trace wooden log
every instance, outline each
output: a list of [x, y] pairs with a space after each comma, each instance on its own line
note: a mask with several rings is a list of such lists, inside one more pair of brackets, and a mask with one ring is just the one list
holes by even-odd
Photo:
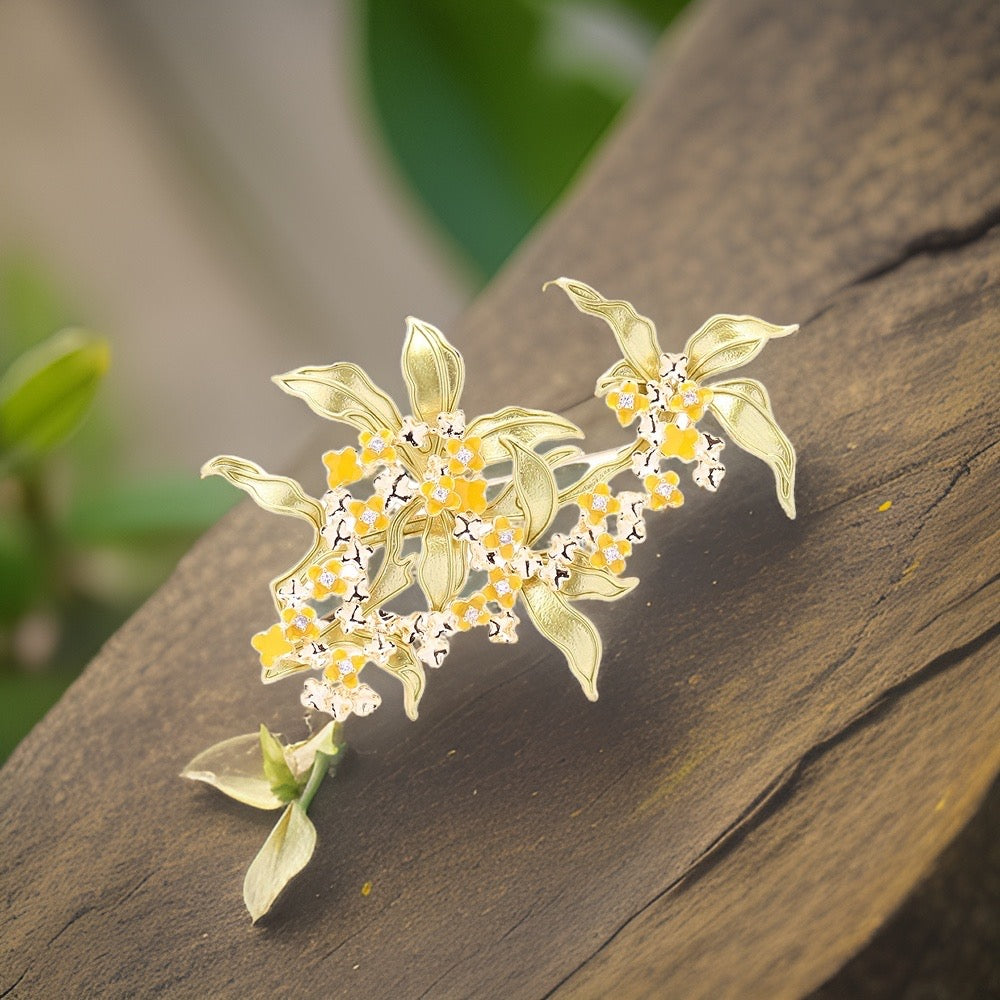
[[786, 0], [712, 1], [696, 9], [633, 107], [566, 202], [451, 333], [469, 363], [468, 399], [485, 411], [510, 402], [561, 409], [598, 436], [608, 413], [588, 397], [594, 378], [615, 355], [605, 329], [538, 287], [545, 278], [570, 273], [654, 316], [667, 350], [713, 311], [749, 312], [804, 326], [797, 337], [771, 345], [748, 372], [768, 384], [779, 420], [801, 452], [797, 522], [782, 518], [765, 468], [727, 450], [728, 476], [719, 495], [691, 497], [681, 512], [655, 521], [633, 564], [643, 583], [626, 601], [593, 608], [607, 645], [598, 704], [585, 702], [558, 654], [531, 634], [504, 650], [458, 641], [442, 676], [432, 675], [418, 723], [407, 723], [391, 690], [378, 714], [350, 728], [354, 753], [312, 808], [320, 839], [315, 860], [261, 925], [251, 928], [239, 900], [241, 879], [271, 820], [177, 780], [179, 767], [206, 744], [266, 722], [295, 736], [295, 692], [259, 686], [247, 636], [271, 620], [264, 582], [293, 558], [303, 540], [292, 525], [243, 505], [201, 541], [156, 596], [123, 628], [1, 771], [0, 997], [109, 996], [798, 997], [820, 984], [872, 935], [971, 816], [1000, 766], [1000, 687], [996, 684], [997, 470], [997, 142], [1000, 9], [986, 2], [797, 4]]

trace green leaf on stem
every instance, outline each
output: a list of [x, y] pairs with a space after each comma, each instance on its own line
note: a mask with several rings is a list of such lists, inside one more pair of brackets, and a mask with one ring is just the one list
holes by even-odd
[[267, 913], [290, 880], [302, 870], [311, 858], [316, 845], [316, 829], [299, 802], [290, 802], [247, 871], [244, 882], [244, 901], [254, 923]]
[[199, 753], [181, 772], [182, 777], [207, 783], [233, 799], [256, 808], [269, 810], [280, 808], [285, 801], [277, 796], [272, 788], [272, 783], [265, 771], [259, 732], [254, 732], [227, 739]]
[[68, 329], [57, 334], [21, 356], [0, 378], [0, 453], [8, 466], [38, 457], [57, 446], [78, 428], [86, 415], [109, 364], [110, 352], [107, 341], [81, 329]]
[[264, 725], [260, 724], [259, 737], [264, 772], [271, 785], [274, 795], [286, 803], [299, 795], [301, 788], [288, 762], [283, 744]]

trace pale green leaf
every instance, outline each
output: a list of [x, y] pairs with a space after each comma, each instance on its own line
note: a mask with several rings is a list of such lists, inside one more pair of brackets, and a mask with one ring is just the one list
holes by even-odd
[[529, 616], [539, 633], [559, 648], [564, 655], [571, 671], [578, 681], [589, 701], [597, 701], [597, 678], [602, 655], [602, 641], [596, 626], [557, 592], [552, 590], [542, 580], [532, 579], [524, 583], [521, 595]]
[[255, 732], [227, 739], [199, 753], [181, 772], [182, 777], [204, 782], [215, 787], [231, 798], [248, 805], [262, 809], [278, 809], [285, 803], [273, 792], [270, 780], [265, 773], [261, 750], [259, 733]]
[[787, 336], [799, 330], [797, 325], [778, 326], [750, 316], [716, 315], [707, 320], [688, 340], [683, 353], [688, 356], [687, 371], [690, 379], [700, 381], [744, 365], [753, 359], [763, 348], [768, 340]]
[[543, 441], [570, 438], [583, 438], [583, 432], [572, 422], [554, 413], [511, 406], [496, 412], [479, 416], [467, 425], [466, 436], [482, 438], [481, 452], [487, 464], [510, 460], [510, 455], [501, 442], [501, 437], [507, 437], [526, 448], [534, 450]]
[[789, 518], [795, 519], [794, 485], [796, 458], [793, 446], [775, 421], [767, 391], [761, 383], [752, 379], [735, 379], [712, 384], [713, 397], [710, 408], [726, 434], [738, 446], [766, 462], [773, 469], [779, 502]]
[[404, 696], [404, 709], [409, 719], [415, 721], [418, 717], [418, 706], [425, 688], [426, 679], [424, 667], [413, 649], [408, 646], [398, 646], [396, 653], [392, 655], [387, 664], [377, 664], [380, 668], [394, 677], [402, 684]]
[[259, 739], [264, 772], [271, 785], [272, 790], [277, 797], [285, 802], [297, 797], [301, 789], [286, 757], [284, 745], [267, 728], [264, 724], [260, 724]]
[[0, 451], [8, 465], [43, 454], [59, 444], [75, 430], [84, 419], [109, 364], [110, 352], [106, 341], [84, 330], [69, 329], [57, 334], [21, 356], [0, 378]]
[[305, 811], [297, 802], [290, 802], [249, 868], [244, 881], [244, 902], [254, 922], [267, 913], [290, 880], [304, 868], [314, 852], [316, 841], [315, 828]]
[[317, 754], [321, 753], [330, 758], [336, 758], [340, 753], [343, 745], [342, 738], [342, 724], [332, 720], [310, 738], [284, 747], [284, 757], [297, 783], [301, 786], [307, 780]]
[[407, 317], [407, 330], [402, 357], [402, 371], [408, 390], [413, 413], [434, 427], [438, 413], [452, 411], [458, 407], [464, 383], [464, 364], [460, 354], [446, 339], [438, 329], [413, 317]]
[[560, 588], [559, 593], [571, 600], [584, 599], [592, 599], [608, 601], [616, 600], [628, 594], [640, 582], [637, 577], [624, 578], [617, 576], [606, 568], [597, 568], [575, 563], [570, 566], [570, 574]]
[[243, 490], [262, 508], [272, 512], [293, 516], [306, 520], [319, 532], [325, 520], [323, 508], [317, 500], [305, 494], [300, 484], [290, 478], [268, 474], [261, 467], [250, 461], [233, 456], [218, 456], [205, 463], [201, 470], [201, 476], [219, 475], [235, 486]]
[[448, 602], [456, 596], [464, 584], [468, 571], [465, 547], [453, 535], [455, 524], [454, 516], [446, 510], [435, 516], [427, 518], [422, 536], [421, 549], [417, 559], [417, 579], [433, 610], [442, 610]]
[[[354, 364], [343, 362], [323, 367], [305, 367], [274, 377], [273, 381], [290, 394], [302, 398], [314, 412], [326, 418], [346, 423], [360, 431], [369, 431], [376, 434], [386, 429], [395, 434], [401, 428], [402, 418], [396, 405], [390, 397], [374, 385], [366, 373]], [[401, 451], [408, 455], [408, 449], [401, 445]]]
[[502, 437], [501, 442], [513, 461], [512, 479], [517, 505], [524, 519], [525, 544], [530, 545], [547, 530], [558, 510], [558, 492], [553, 472], [542, 456], [526, 449], [513, 439]]
[[564, 290], [579, 311], [602, 318], [611, 328], [625, 358], [642, 378], [652, 380], [658, 379], [661, 350], [658, 343], [655, 327], [651, 320], [638, 314], [630, 303], [619, 300], [607, 300], [594, 289], [582, 282], [564, 277], [545, 283], [544, 288], [554, 284]]

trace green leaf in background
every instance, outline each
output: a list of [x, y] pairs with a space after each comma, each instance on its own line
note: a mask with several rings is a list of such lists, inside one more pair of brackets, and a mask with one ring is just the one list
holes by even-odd
[[81, 423], [91, 404], [109, 363], [110, 351], [106, 341], [82, 329], [70, 329], [58, 333], [20, 357], [0, 378], [0, 455], [7, 464], [41, 456], [66, 439]]
[[55, 331], [73, 325], [78, 321], [42, 268], [27, 257], [10, 255], [0, 261], [0, 370], [6, 369], [22, 353], [40, 343]]
[[485, 278], [493, 274], [534, 223], [565, 188], [590, 150], [643, 76], [646, 62], [660, 34], [687, 0], [608, 0], [599, 3], [561, 0], [511, 0], [503, 4], [471, 3], [466, 0], [363, 0], [361, 17], [366, 75], [374, 110], [398, 166], [440, 224], [464, 249]]
[[239, 496], [222, 480], [201, 481], [192, 475], [177, 474], [138, 482], [112, 483], [100, 491], [92, 490], [74, 499], [66, 521], [66, 534], [78, 545], [126, 545], [160, 543], [166, 538], [188, 540], [206, 530], [237, 502]]

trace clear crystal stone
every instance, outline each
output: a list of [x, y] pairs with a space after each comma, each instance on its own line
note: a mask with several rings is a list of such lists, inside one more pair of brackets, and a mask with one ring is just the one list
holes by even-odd
[[698, 397], [697, 393], [691, 390], [683, 392], [682, 399], [684, 404], [688, 406], [695, 405], [698, 403]]
[[612, 563], [621, 560], [621, 554], [617, 545], [611, 545], [603, 548], [603, 554], [604, 558], [608, 563]]
[[595, 494], [592, 499], [591, 506], [592, 509], [602, 512], [607, 510], [608, 503], [608, 499], [605, 495], [599, 494]]
[[442, 503], [447, 500], [449, 491], [445, 488], [441, 486], [437, 486], [432, 493], [432, 497], [437, 501]]
[[494, 585], [494, 590], [498, 596], [505, 596], [511, 592], [511, 588], [508, 582], [503, 579], [499, 579]]
[[464, 465], [467, 465], [473, 459], [473, 452], [466, 447], [462, 447], [457, 452], [455, 456], [458, 461]]
[[501, 544], [505, 545], [512, 544], [514, 539], [514, 533], [513, 529], [506, 529], [501, 531], [498, 536]]
[[475, 625], [479, 622], [480, 611], [474, 607], [469, 607], [465, 613], [464, 620], [471, 625]]
[[303, 631], [308, 627], [309, 619], [304, 615], [300, 614], [295, 617], [292, 622], [293, 626], [299, 631]]
[[618, 403], [618, 409], [631, 409], [634, 405], [634, 393], [623, 392], [619, 394]]
[[377, 519], [377, 513], [370, 509], [366, 509], [362, 514], [360, 520], [368, 526], [371, 527]]
[[323, 586], [328, 588], [332, 586], [336, 578], [334, 574], [328, 570], [324, 570], [319, 577], [319, 581]]
[[337, 660], [337, 667], [341, 675], [345, 676], [348, 675], [354, 671], [353, 663], [348, 658]]

